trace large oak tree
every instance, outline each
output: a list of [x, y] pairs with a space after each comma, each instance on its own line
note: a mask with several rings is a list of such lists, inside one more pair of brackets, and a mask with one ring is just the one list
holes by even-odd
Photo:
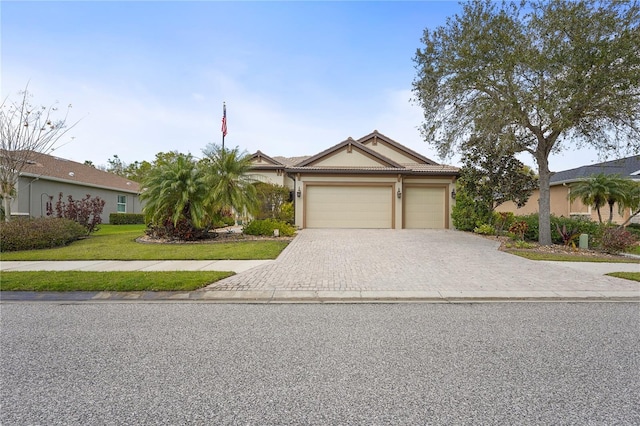
[[461, 147], [475, 135], [498, 133], [505, 136], [502, 140], [513, 144], [514, 152], [529, 152], [537, 162], [539, 178], [540, 244], [551, 244], [549, 183], [550, 175], [548, 160], [551, 153], [588, 146], [605, 153], [637, 151], [640, 147], [640, 8], [637, 1], [547, 1], [503, 3], [480, 0], [464, 4], [460, 14], [448, 19], [445, 25], [432, 30], [426, 29], [415, 58], [417, 75], [413, 85], [416, 99], [424, 111], [424, 123], [421, 129], [426, 141], [434, 145], [443, 157]]

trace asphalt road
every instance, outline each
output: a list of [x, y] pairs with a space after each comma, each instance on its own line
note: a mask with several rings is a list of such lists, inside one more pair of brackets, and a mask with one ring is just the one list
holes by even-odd
[[0, 375], [0, 424], [7, 425], [270, 424], [501, 424], [537, 425], [546, 424], [640, 424], [640, 304], [608, 303], [517, 303], [495, 304], [269, 305], [174, 303], [43, 304], [23, 303], [1, 305]]

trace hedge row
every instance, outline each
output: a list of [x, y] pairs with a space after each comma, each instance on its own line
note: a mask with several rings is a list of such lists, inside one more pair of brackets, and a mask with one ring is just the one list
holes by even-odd
[[145, 224], [145, 219], [143, 214], [123, 213], [111, 213], [109, 216], [109, 220], [110, 224], [115, 225], [138, 224]]
[[8, 222], [0, 223], [0, 251], [5, 252], [12, 251], [53, 248], [65, 245], [86, 236], [86, 230], [83, 226], [72, 220], [60, 218], [39, 218], [31, 220], [17, 220]]
[[279, 236], [293, 236], [295, 233], [295, 228], [286, 222], [273, 219], [266, 219], [262, 220], [253, 220], [246, 225], [243, 230], [243, 233], [248, 235], [267, 236], [273, 236], [275, 228], [279, 230]]

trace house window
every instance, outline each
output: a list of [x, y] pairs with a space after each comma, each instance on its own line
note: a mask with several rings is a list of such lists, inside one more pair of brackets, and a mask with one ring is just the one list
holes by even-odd
[[118, 195], [117, 198], [117, 212], [120, 213], [126, 213], [127, 199], [128, 198], [124, 195]]

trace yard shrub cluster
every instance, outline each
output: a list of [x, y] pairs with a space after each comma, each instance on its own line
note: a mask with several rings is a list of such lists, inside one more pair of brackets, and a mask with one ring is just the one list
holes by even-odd
[[175, 222], [170, 218], [165, 219], [164, 223], [158, 224], [150, 224], [145, 231], [146, 235], [156, 239], [193, 241], [205, 239], [209, 237], [209, 228], [195, 227], [191, 220], [184, 217]]
[[31, 220], [17, 220], [9, 222], [0, 223], [0, 251], [2, 252], [51, 248], [63, 246], [81, 238], [86, 235], [86, 228], [75, 221], [63, 218], [38, 218]]
[[600, 243], [600, 248], [604, 251], [611, 254], [617, 254], [626, 251], [636, 245], [637, 239], [634, 234], [623, 228], [617, 227], [606, 227], [603, 232]]
[[[618, 253], [626, 251], [634, 246], [638, 242], [638, 237], [634, 235], [635, 227], [621, 228], [614, 225], [600, 224], [587, 218], [573, 217], [559, 217], [551, 215], [551, 233], [553, 243], [575, 247], [580, 234], [589, 234], [589, 247], [598, 249], [608, 253]], [[515, 238], [526, 241], [538, 241], [538, 214], [529, 214], [531, 215], [516, 216], [515, 221], [508, 229], [509, 233]], [[483, 225], [477, 228], [477, 230], [489, 229]]]
[[144, 214], [124, 213], [111, 213], [109, 216], [109, 220], [110, 224], [115, 225], [141, 224], [145, 224]]
[[293, 236], [295, 233], [295, 228], [286, 222], [273, 219], [265, 219], [263, 220], [252, 220], [245, 226], [243, 232], [248, 235], [265, 236], [273, 236], [275, 229], [279, 229], [279, 236]]
[[293, 211], [292, 194], [289, 188], [279, 185], [261, 182], [255, 184], [258, 202], [258, 209], [255, 215], [255, 219], [275, 219], [293, 224]]
[[214, 216], [212, 220], [212, 228], [222, 228], [230, 226], [235, 226], [236, 222], [233, 212], [229, 209], [224, 209], [217, 212]]
[[102, 222], [101, 216], [105, 204], [104, 200], [97, 196], [92, 198], [90, 194], [79, 200], [74, 200], [71, 195], [67, 195], [67, 202], [63, 201], [63, 193], [59, 192], [58, 200], [54, 205], [52, 201], [54, 197], [49, 197], [49, 201], [46, 206], [46, 212], [47, 216], [69, 219], [78, 223], [84, 227], [87, 235], [97, 230], [98, 225]]

